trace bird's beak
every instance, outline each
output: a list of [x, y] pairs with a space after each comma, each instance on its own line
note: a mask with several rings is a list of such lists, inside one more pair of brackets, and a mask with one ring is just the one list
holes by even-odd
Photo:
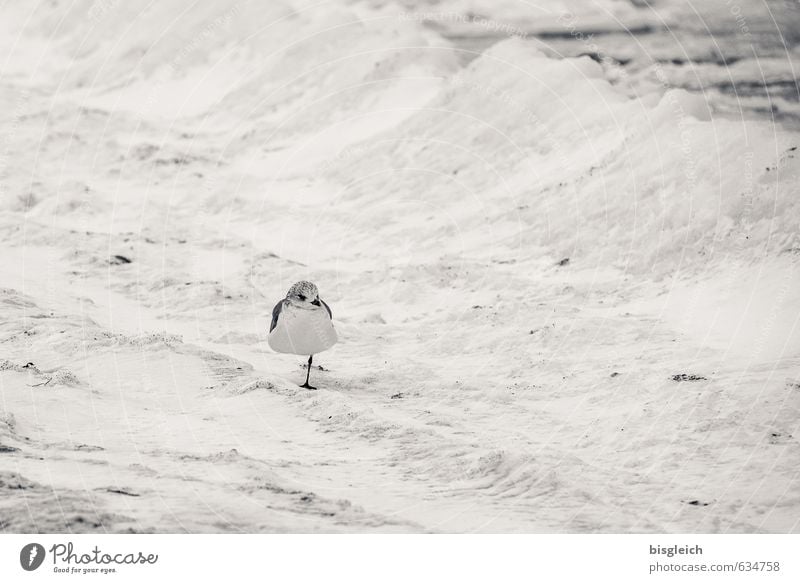
[[311, 303], [316, 306], [321, 306], [321, 301], [320, 303], [319, 297], [312, 302]]

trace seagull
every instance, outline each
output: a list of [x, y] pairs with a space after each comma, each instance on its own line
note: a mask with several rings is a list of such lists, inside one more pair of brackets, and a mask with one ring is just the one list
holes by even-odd
[[277, 352], [304, 355], [309, 355], [306, 382], [300, 387], [312, 390], [317, 388], [309, 385], [309, 378], [313, 355], [331, 348], [338, 340], [332, 321], [332, 313], [328, 305], [320, 299], [317, 285], [308, 281], [301, 281], [292, 285], [285, 298], [276, 304], [272, 313], [272, 319], [268, 339], [269, 346]]

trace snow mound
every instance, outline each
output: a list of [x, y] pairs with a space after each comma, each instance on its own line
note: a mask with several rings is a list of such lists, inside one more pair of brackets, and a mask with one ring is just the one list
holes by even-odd
[[[537, 248], [550, 248], [560, 257], [591, 265], [610, 265], [630, 272], [668, 274], [680, 270], [692, 273], [727, 260], [733, 252], [744, 261], [766, 253], [775, 257], [796, 231], [793, 226], [800, 211], [790, 183], [793, 169], [785, 166], [770, 174], [771, 168], [798, 144], [797, 135], [761, 123], [711, 119], [703, 97], [672, 89], [656, 100], [632, 99], [603, 79], [598, 64], [587, 58], [554, 60], [517, 38], [498, 43], [453, 78], [438, 99], [369, 147], [370, 156], [337, 159], [325, 175], [345, 186], [340, 200], [368, 206], [353, 222], [365, 229], [368, 222], [385, 221], [397, 228], [381, 230], [381, 244], [374, 240], [374, 252], [400, 245], [422, 226], [423, 238], [415, 237], [417, 253], [430, 256], [436, 252], [478, 258], [489, 248], [525, 263]], [[405, 199], [403, 224], [393, 217], [401, 203]]]
[[273, 390], [277, 387], [272, 383], [264, 379], [257, 379], [244, 385], [233, 388], [231, 388], [231, 394], [240, 395], [261, 389], [268, 390]]

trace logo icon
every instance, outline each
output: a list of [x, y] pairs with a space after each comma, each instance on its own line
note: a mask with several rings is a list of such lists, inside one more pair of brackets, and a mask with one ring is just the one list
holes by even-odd
[[29, 543], [23, 547], [20, 553], [20, 563], [23, 569], [27, 571], [33, 571], [40, 567], [44, 560], [46, 555], [44, 547], [37, 543]]

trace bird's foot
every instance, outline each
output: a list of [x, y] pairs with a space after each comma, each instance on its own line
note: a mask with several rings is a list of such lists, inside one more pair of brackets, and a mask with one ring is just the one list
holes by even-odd
[[302, 385], [300, 385], [300, 388], [304, 388], [310, 390], [317, 390], [317, 388], [310, 385], [307, 382]]

